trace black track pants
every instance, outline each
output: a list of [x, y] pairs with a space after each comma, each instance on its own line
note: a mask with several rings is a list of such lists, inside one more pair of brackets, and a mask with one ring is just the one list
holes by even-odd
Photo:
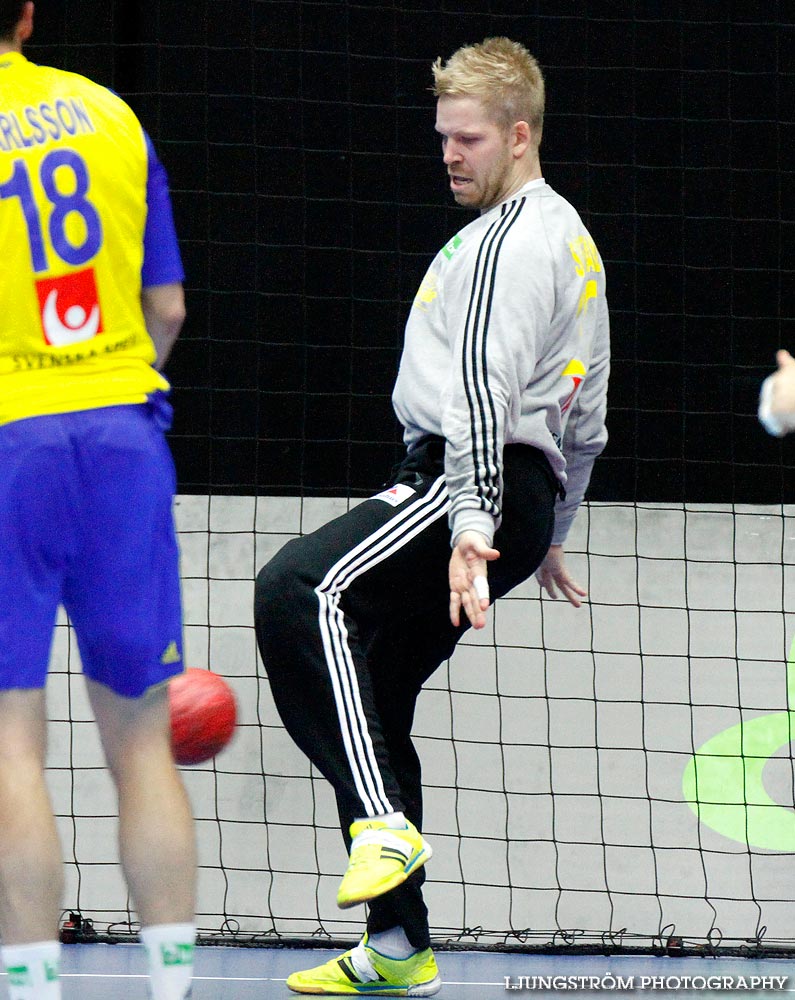
[[[257, 575], [255, 597], [256, 636], [278, 712], [292, 738], [335, 789], [345, 844], [350, 823], [355, 819], [400, 810], [421, 830], [422, 826], [421, 766], [410, 736], [417, 697], [424, 682], [450, 655], [466, 627], [453, 628], [448, 618], [450, 538], [447, 517], [449, 504], [443, 472], [444, 442], [432, 437], [410, 452], [398, 468], [387, 499], [371, 498], [307, 536], [288, 542]], [[503, 521], [493, 543], [502, 556], [487, 568], [492, 601], [533, 574], [549, 548], [557, 483], [543, 454], [529, 446], [509, 445], [504, 450]], [[402, 886], [371, 902], [368, 926], [371, 933], [401, 925], [415, 948], [429, 945], [427, 914], [420, 889], [425, 874], [422, 868]]]

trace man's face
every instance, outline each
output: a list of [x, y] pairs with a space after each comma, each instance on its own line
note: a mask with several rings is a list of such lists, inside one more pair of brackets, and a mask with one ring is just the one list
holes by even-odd
[[442, 137], [443, 158], [450, 180], [450, 188], [456, 201], [462, 206], [485, 211], [509, 195], [513, 185], [515, 159], [512, 152], [514, 147], [511, 130], [505, 130], [489, 119], [481, 101], [476, 97], [442, 95], [437, 102], [436, 130]]

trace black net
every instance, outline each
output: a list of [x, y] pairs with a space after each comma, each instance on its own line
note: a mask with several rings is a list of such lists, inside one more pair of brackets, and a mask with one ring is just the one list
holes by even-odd
[[[428, 834], [438, 846], [428, 891], [436, 937], [502, 945], [663, 945], [679, 936], [701, 948], [793, 943], [793, 813], [788, 654], [792, 633], [792, 443], [767, 437], [756, 420], [756, 395], [779, 346], [792, 346], [793, 16], [788, 3], [525, 2], [399, 4], [249, 0], [105, 3], [42, 3], [32, 58], [85, 73], [123, 93], [140, 115], [169, 171], [186, 268], [189, 319], [169, 367], [177, 416], [171, 442], [178, 463], [188, 648], [194, 662], [232, 677], [243, 709], [239, 737], [216, 764], [189, 773], [202, 842], [201, 926], [210, 935], [257, 939], [358, 934], [357, 920], [339, 915], [332, 900], [344, 860], [331, 794], [293, 747], [278, 723], [257, 658], [249, 612], [254, 572], [286, 539], [311, 528], [380, 486], [401, 447], [389, 401], [409, 303], [432, 256], [470, 217], [450, 204], [433, 126], [430, 62], [467, 42], [502, 33], [525, 43], [545, 68], [549, 98], [542, 155], [545, 178], [580, 210], [605, 259], [614, 342], [608, 444], [571, 543], [573, 567], [590, 582], [591, 605], [577, 613], [541, 600], [532, 582], [498, 606], [487, 638], [465, 642], [423, 695], [417, 728], [428, 788]], [[107, 924], [132, 920], [111, 847], [113, 803], [97, 806], [105, 778], [75, 676], [77, 663], [63, 623], [55, 649], [53, 782], [74, 875], [67, 904]]]

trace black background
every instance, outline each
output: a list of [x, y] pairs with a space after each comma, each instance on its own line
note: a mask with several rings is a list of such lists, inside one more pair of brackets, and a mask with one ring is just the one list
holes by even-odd
[[362, 494], [383, 482], [400, 446], [389, 400], [409, 304], [431, 257], [472, 216], [450, 203], [433, 126], [430, 63], [465, 43], [502, 33], [525, 43], [543, 65], [549, 90], [542, 160], [546, 179], [579, 209], [605, 258], [614, 335], [608, 449], [595, 468], [590, 497], [625, 501], [780, 502], [795, 498], [792, 441], [779, 442], [763, 432], [755, 416], [759, 382], [773, 367], [776, 347], [795, 347], [793, 324], [793, 130], [795, 34], [790, 0], [481, 2], [478, 14], [461, 2], [357, 3], [286, 0], [56, 0], [38, 3], [32, 59], [84, 73], [125, 95], [150, 133], [169, 172], [187, 276], [188, 321], [168, 368], [177, 416], [171, 440], [183, 492]]

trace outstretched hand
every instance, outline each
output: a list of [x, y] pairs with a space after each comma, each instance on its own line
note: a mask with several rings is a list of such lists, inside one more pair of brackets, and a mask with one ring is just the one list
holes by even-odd
[[581, 599], [587, 597], [587, 591], [576, 581], [570, 575], [565, 565], [563, 545], [552, 545], [545, 558], [536, 572], [536, 578], [541, 586], [546, 590], [550, 598], [557, 599], [559, 590], [564, 597], [577, 609], [583, 604]]
[[789, 418], [787, 430], [792, 428], [788, 425], [792, 422], [795, 411], [795, 360], [787, 350], [779, 349], [776, 355], [778, 369], [772, 378], [772, 393], [771, 408], [774, 415], [780, 417]]
[[469, 530], [461, 533], [452, 551], [449, 567], [450, 607], [450, 621], [456, 627], [460, 625], [462, 606], [472, 626], [477, 630], [485, 626], [485, 613], [490, 603], [487, 573], [487, 563], [500, 557], [500, 553], [489, 545], [484, 535], [477, 531]]

